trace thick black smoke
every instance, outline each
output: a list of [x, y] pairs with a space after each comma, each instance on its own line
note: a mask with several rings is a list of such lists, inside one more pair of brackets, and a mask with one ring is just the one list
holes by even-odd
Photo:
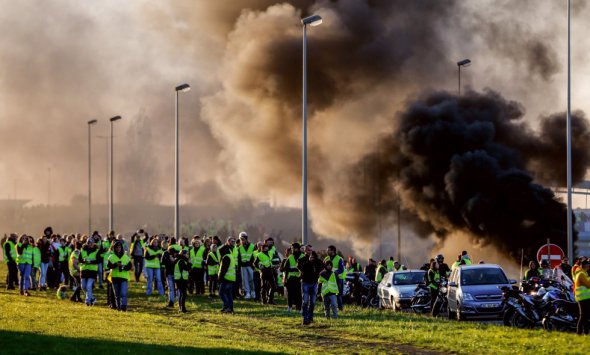
[[[544, 182], [561, 183], [565, 169], [565, 115], [557, 114], [544, 118], [539, 133], [535, 133], [522, 121], [523, 109], [519, 103], [508, 101], [495, 92], [489, 91], [484, 93], [470, 92], [460, 97], [444, 92], [429, 93], [409, 104], [399, 116], [399, 125], [393, 134], [384, 138], [379, 152], [368, 155], [360, 164], [370, 162], [379, 168], [378, 178], [370, 183], [384, 190], [384, 202], [401, 198], [402, 207], [430, 225], [435, 234], [443, 238], [450, 233], [458, 230], [467, 232], [476, 238], [480, 244], [494, 246], [503, 252], [517, 258], [522, 247], [530, 255], [548, 238], [565, 248], [566, 242], [566, 206], [556, 198], [552, 191], [536, 182], [532, 176], [540, 176]], [[573, 146], [573, 175], [577, 181], [582, 178], [589, 162], [590, 136], [588, 125], [582, 114], [578, 113], [572, 117], [574, 135]], [[380, 204], [381, 208], [395, 207], [396, 203]], [[359, 197], [360, 205], [365, 197]]]

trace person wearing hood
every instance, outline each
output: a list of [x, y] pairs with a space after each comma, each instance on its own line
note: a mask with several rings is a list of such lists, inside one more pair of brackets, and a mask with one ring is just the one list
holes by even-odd
[[[178, 254], [174, 263], [174, 269], [173, 278], [177, 289], [179, 312], [187, 313], [185, 304], [187, 295], [187, 287], [189, 276], [189, 272], [191, 268], [188, 259], [188, 254], [186, 250], [181, 250], [179, 254]], [[177, 253], [171, 249], [172, 255], [176, 255]]]
[[4, 243], [3, 241], [4, 260], [7, 265], [8, 269], [7, 280], [7, 290], [14, 290], [15, 286], [18, 282], [18, 269], [16, 260], [17, 256], [17, 251], [16, 247], [17, 241], [17, 235], [12, 232]]
[[19, 242], [16, 247], [17, 253], [16, 261], [20, 274], [20, 282], [19, 280], [20, 293], [21, 295], [30, 296], [28, 290], [30, 286], [30, 276], [32, 265], [33, 251], [33, 247], [29, 243], [29, 237], [23, 234], [19, 240]]
[[86, 294], [85, 302], [87, 306], [94, 305], [95, 301], [92, 290], [95, 281], [98, 275], [98, 265], [102, 263], [102, 261], [99, 257], [99, 249], [95, 243], [94, 238], [90, 237], [82, 248], [82, 249], [79, 261], [81, 274], [81, 280], [82, 288]]
[[291, 247], [287, 254], [285, 259], [283, 260], [282, 271], [286, 273], [286, 282], [288, 305], [287, 311], [291, 313], [293, 305], [297, 311], [301, 310], [302, 303], [301, 284], [300, 276], [301, 274], [297, 266], [298, 260], [304, 257], [301, 251], [301, 245], [298, 242], [292, 243]]
[[235, 243], [235, 238], [230, 236], [227, 239], [226, 245], [225, 245], [219, 249], [221, 260], [218, 277], [219, 287], [219, 293], [220, 297], [223, 302], [223, 307], [221, 311], [223, 313], [234, 313], [233, 306], [233, 290], [236, 279], [237, 261], [233, 255], [233, 246]]
[[131, 259], [125, 252], [123, 245], [120, 241], [116, 241], [107, 261], [107, 268], [111, 270], [109, 274], [108, 279], [112, 286], [114, 294], [114, 305], [118, 311], [127, 311], [127, 306], [128, 284], [130, 277], [130, 271], [132, 267]]

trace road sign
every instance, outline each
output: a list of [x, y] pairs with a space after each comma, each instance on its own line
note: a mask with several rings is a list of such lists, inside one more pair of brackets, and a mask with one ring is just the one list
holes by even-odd
[[544, 260], [549, 260], [551, 268], [553, 268], [560, 265], [561, 261], [565, 255], [563, 250], [559, 246], [555, 244], [545, 244], [538, 250], [537, 255], [537, 259], [540, 264]]

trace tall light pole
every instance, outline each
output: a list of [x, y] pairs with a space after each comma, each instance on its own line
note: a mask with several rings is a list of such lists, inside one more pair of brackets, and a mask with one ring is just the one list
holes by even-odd
[[88, 209], [89, 237], [92, 233], [92, 210], [91, 187], [91, 126], [97, 123], [96, 119], [88, 121]]
[[179, 92], [186, 92], [190, 90], [190, 85], [185, 83], [180, 85], [175, 88], [175, 198], [174, 221], [174, 235], [177, 240], [180, 238], [179, 207]]
[[303, 124], [302, 133], [303, 137], [302, 146], [302, 241], [303, 245], [308, 244], [308, 222], [307, 199], [307, 26], [319, 26], [322, 22], [322, 18], [318, 15], [312, 15], [301, 20], [303, 27], [303, 109], [302, 118]]
[[461, 67], [466, 67], [470, 65], [471, 64], [471, 60], [469, 59], [465, 59], [458, 62], [457, 61], [458, 71], [458, 91], [459, 97], [461, 94]]
[[572, 189], [571, 144], [572, 137], [571, 134], [571, 87], [570, 58], [570, 25], [571, 9], [570, 0], [567, 1], [568, 12], [567, 10], [568, 17], [568, 21], [567, 25], [568, 29], [567, 48], [567, 124], [566, 122], [567, 130], [567, 253], [569, 260], [573, 260], [573, 247], [572, 214]]
[[114, 231], [113, 206], [113, 123], [121, 119], [121, 116], [116, 116], [111, 118], [110, 119], [110, 149], [109, 180], [109, 231]]

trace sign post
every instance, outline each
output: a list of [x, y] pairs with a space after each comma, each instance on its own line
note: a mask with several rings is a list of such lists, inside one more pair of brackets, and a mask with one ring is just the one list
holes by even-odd
[[544, 245], [538, 250], [537, 255], [537, 259], [540, 264], [544, 260], [548, 260], [551, 268], [557, 267], [561, 262], [565, 255], [563, 251], [558, 245], [549, 243]]

